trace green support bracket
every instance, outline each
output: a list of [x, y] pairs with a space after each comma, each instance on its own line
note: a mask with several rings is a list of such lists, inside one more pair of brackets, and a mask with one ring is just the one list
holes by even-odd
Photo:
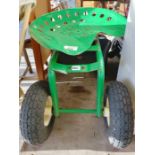
[[[99, 43], [97, 43], [97, 45], [93, 47], [92, 48], [94, 52], [94, 47], [95, 47], [97, 59], [97, 61], [93, 63], [88, 64], [72, 65], [68, 65], [60, 64], [57, 62], [58, 58], [58, 52], [54, 52], [54, 53], [51, 58], [48, 69], [48, 79], [50, 87], [51, 93], [51, 94], [53, 101], [54, 113], [56, 117], [59, 116], [60, 113], [95, 113], [97, 117], [101, 117], [102, 113], [103, 96], [104, 92], [103, 93], [104, 83], [104, 61], [103, 56]], [[96, 103], [96, 109], [64, 109], [59, 107], [58, 101], [58, 97], [56, 83], [56, 79], [55, 72], [59, 72], [67, 74], [70, 73], [79, 73], [86, 72], [90, 72], [92, 71], [97, 71], [97, 89], [96, 96], [97, 94]], [[73, 68], [74, 66], [78, 66], [79, 68], [79, 70], [72, 70], [72, 66]], [[91, 51], [87, 51], [85, 52], [89, 52]]]

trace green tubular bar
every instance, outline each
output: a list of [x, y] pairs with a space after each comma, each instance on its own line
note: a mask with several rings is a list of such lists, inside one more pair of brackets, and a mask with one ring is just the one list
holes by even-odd
[[[98, 66], [98, 63], [97, 62], [85, 65], [86, 64], [76, 65], [66, 65], [60, 64], [56, 62], [55, 63], [55, 59], [57, 59], [57, 57], [58, 53], [54, 53], [54, 56], [50, 64], [51, 67], [52, 65], [52, 70], [60, 72], [65, 74], [70, 73], [80, 73], [93, 71], [97, 70]], [[79, 70], [72, 70], [72, 66], [73, 67], [75, 66], [80, 66], [78, 67], [82, 69]]]
[[59, 115], [59, 109], [58, 100], [58, 96], [56, 84], [56, 76], [54, 71], [49, 69], [48, 70], [48, 78], [50, 90], [52, 98], [52, 102], [54, 110], [54, 114], [57, 118]]
[[97, 92], [96, 96], [97, 96], [96, 100], [96, 104], [97, 112], [96, 114], [99, 118], [102, 114], [102, 108], [103, 100], [104, 88], [103, 90], [104, 86], [105, 71], [104, 64], [104, 60], [102, 52], [100, 47], [99, 45], [99, 49], [97, 53], [97, 60], [99, 64], [99, 67], [97, 71]]
[[96, 113], [96, 109], [60, 109], [60, 113], [84, 113], [89, 114], [94, 113], [95, 114]]
[[[48, 68], [48, 78], [50, 90], [53, 102], [54, 115], [57, 117], [62, 113], [91, 113], [96, 114], [97, 118], [102, 116], [104, 91], [104, 82], [105, 76], [104, 61], [103, 56], [99, 42], [95, 45], [92, 46], [92, 42], [97, 38], [97, 33], [103, 33], [107, 35], [120, 37], [124, 35], [125, 31], [126, 23], [127, 21], [125, 17], [121, 15], [114, 11], [106, 9], [100, 8], [73, 8], [71, 9], [66, 9], [49, 13], [42, 16], [37, 19], [31, 23], [30, 28], [30, 34], [34, 40], [35, 40], [41, 45], [46, 48], [52, 49], [54, 52], [50, 60]], [[76, 73], [91, 72], [93, 71], [97, 71], [97, 80], [96, 103], [96, 109], [66, 109], [59, 107], [57, 87], [56, 84], [56, 72], [60, 72], [65, 74], [72, 73]], [[72, 65], [67, 65], [61, 64], [57, 62], [59, 54], [58, 52], [62, 52], [69, 55], [75, 56], [80, 54], [84, 52], [92, 52], [92, 50], [96, 52], [97, 61], [93, 63], [88, 64]]]

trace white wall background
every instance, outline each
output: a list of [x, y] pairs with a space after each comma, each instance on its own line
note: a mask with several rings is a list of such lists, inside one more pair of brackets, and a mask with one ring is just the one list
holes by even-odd
[[128, 88], [131, 95], [133, 104], [134, 104], [135, 98], [135, 9], [134, 0], [131, 0], [129, 11], [127, 27], [126, 28], [125, 38], [123, 43], [123, 47], [121, 53], [121, 57], [120, 64], [118, 72], [117, 80], [120, 81], [122, 81]]

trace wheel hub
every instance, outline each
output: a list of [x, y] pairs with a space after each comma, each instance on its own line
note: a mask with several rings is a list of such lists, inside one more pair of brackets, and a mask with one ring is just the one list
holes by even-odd
[[52, 100], [50, 96], [49, 96], [46, 101], [44, 113], [44, 126], [48, 126], [48, 125], [50, 122], [52, 115]]
[[109, 104], [110, 106], [109, 102], [109, 98], [107, 96], [106, 103], [106, 104], [104, 108], [104, 117], [106, 118], [108, 127], [110, 126], [110, 109]]

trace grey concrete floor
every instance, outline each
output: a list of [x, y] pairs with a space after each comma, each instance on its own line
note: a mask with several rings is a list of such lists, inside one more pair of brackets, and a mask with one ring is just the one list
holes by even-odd
[[[63, 114], [58, 118], [56, 118], [55, 122], [54, 127], [48, 139], [44, 143], [40, 145], [34, 146], [24, 143], [21, 149], [21, 154], [26, 155], [38, 155], [51, 154], [49, 155], [57, 154], [61, 154], [65, 155], [72, 154], [97, 154], [110, 152], [114, 152], [124, 154], [128, 152], [134, 152], [134, 147], [135, 145], [134, 140], [127, 148], [120, 150], [115, 149], [108, 143], [106, 129], [104, 123], [103, 118], [98, 118], [92, 114]], [[68, 108], [95, 108], [96, 90], [96, 78], [93, 76], [96, 74], [90, 74], [76, 75], [79, 77], [86, 77], [78, 79], [80, 78], [75, 79], [74, 75], [66, 76], [58, 74], [57, 83], [58, 90], [59, 94], [59, 100], [60, 106]], [[21, 85], [25, 90], [35, 81], [29, 82], [31, 81], [23, 81]], [[34, 70], [35, 72], [35, 68], [33, 65]]]

